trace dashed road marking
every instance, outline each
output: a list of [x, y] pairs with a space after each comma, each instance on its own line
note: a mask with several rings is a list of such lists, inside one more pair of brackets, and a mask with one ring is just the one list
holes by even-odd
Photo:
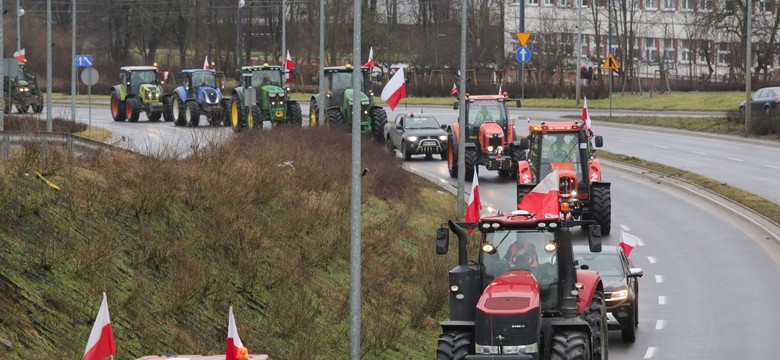
[[726, 159], [738, 162], [744, 162], [744, 160], [743, 159], [733, 158], [730, 158], [732, 157]]
[[654, 264], [656, 263], [656, 261], [655, 257], [651, 256], [648, 256], [647, 258], [649, 262], [649, 263]]
[[658, 304], [661, 305], [665, 305], [667, 301], [666, 298], [666, 296], [658, 296]]
[[653, 147], [662, 149], [666, 149], [670, 148], [668, 146], [660, 145], [653, 145]]
[[768, 165], [764, 165], [769, 168], [776, 169], [780, 170], [780, 167], [771, 165], [766, 164]]
[[663, 279], [664, 280], [662, 275], [655, 275], [655, 281], [660, 284], [661, 283], [663, 283]]
[[653, 357], [656, 351], [656, 348], [654, 347], [648, 347], [648, 348], [644, 356], [645, 359], [648, 359]]
[[691, 151], [689, 152], [695, 154], [700, 155], [707, 155], [707, 153], [699, 151]]
[[656, 330], [660, 330], [663, 329], [664, 325], [665, 325], [665, 321], [663, 320], [657, 320], [655, 328]]

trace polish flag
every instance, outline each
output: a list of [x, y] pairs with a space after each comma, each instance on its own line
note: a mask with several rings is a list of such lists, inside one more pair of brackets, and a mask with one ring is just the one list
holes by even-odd
[[21, 62], [25, 62], [27, 61], [25, 55], [25, 50], [24, 48], [15, 52], [14, 52], [13, 56], [17, 61]]
[[208, 70], [210, 69], [210, 65], [208, 60], [208, 56], [206, 56], [204, 60], [203, 69]]
[[102, 302], [94, 324], [84, 353], [83, 360], [101, 360], [111, 355], [116, 354], [116, 349], [113, 336], [107, 304], [107, 299], [104, 291]]
[[235, 360], [244, 358], [246, 357], [241, 357], [247, 353], [247, 349], [243, 345], [239, 336], [236, 325], [233, 313], [232, 306], [229, 309], [229, 317], [228, 332], [226, 352], [226, 360]]
[[403, 68], [399, 68], [395, 74], [388, 82], [383, 89], [381, 95], [381, 99], [385, 101], [393, 111], [401, 99], [406, 97], [406, 88], [404, 72]]
[[[474, 174], [472, 184], [471, 192], [468, 205], [466, 211], [464, 221], [467, 222], [477, 223], [480, 219], [480, 212], [482, 208], [480, 197], [477, 170], [477, 166], [475, 166]], [[469, 228], [466, 231], [470, 233], [474, 230]]]
[[168, 71], [162, 71], [163, 81], [166, 81], [168, 77], [169, 73]]
[[556, 219], [560, 217], [559, 202], [559, 175], [557, 169], [551, 172], [537, 185], [530, 192], [524, 196], [518, 205], [518, 209], [526, 210], [533, 214], [540, 215], [544, 219]]
[[291, 82], [292, 80], [292, 72], [294, 68], [294, 65], [289, 50], [287, 50], [285, 67], [285, 71], [287, 80], [287, 82]]
[[371, 70], [375, 66], [374, 59], [373, 51], [373, 47], [370, 47], [369, 53], [368, 60], [363, 66], [366, 66], [370, 68]]
[[450, 92], [451, 95], [456, 95], [458, 93], [458, 89], [456, 84], [454, 83], [453, 82], [453, 87]]
[[640, 240], [637, 236], [631, 234], [621, 229], [621, 234], [620, 238], [621, 238], [619, 245], [622, 248], [628, 258], [633, 248], [637, 246]]
[[588, 98], [584, 97], [584, 104], [582, 114], [582, 120], [583, 120], [585, 124], [584, 128], [585, 128], [589, 131], [592, 136], [593, 133], [591, 127], [591, 119], [589, 115], [587, 104], [587, 99]]

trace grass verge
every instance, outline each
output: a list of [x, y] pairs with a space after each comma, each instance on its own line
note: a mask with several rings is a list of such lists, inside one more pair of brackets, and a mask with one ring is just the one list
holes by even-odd
[[744, 190], [739, 189], [713, 179], [669, 166], [629, 156], [607, 152], [599, 149], [598, 155], [602, 158], [638, 167], [646, 169], [686, 181], [712, 191], [736, 202], [762, 215], [780, 225], [780, 205], [762, 197]]

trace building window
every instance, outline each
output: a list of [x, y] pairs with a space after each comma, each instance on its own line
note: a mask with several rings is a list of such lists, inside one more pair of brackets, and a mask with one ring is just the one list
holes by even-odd
[[538, 6], [539, 4], [539, 0], [528, 0], [528, 5], [533, 6]]
[[699, 0], [698, 6], [698, 10], [702, 12], [711, 12], [713, 8], [713, 0]]
[[676, 8], [675, 0], [662, 0], [663, 10], [675, 10]]
[[644, 38], [644, 52], [643, 56], [644, 60], [648, 63], [654, 63], [658, 61], [658, 53], [656, 45], [656, 38]]
[[[698, 50], [697, 48], [698, 58], [698, 63], [702, 64], [706, 64], [708, 63], [707, 58], [710, 53], [711, 46], [710, 42], [706, 41], [700, 41], [698, 44]], [[711, 58], [710, 56], [710, 61], [712, 61]]]
[[768, 1], [766, 0], [757, 0], [756, 3], [756, 9], [758, 13], [771, 13], [771, 7]]
[[730, 52], [728, 48], [728, 44], [724, 43], [720, 43], [719, 45], [718, 43], [717, 60], [717, 64], [720, 65], [728, 65], [728, 57]]
[[674, 45], [674, 39], [664, 39], [664, 61], [668, 63], [673, 63], [677, 61], [676, 56]]
[[681, 11], [689, 12], [693, 11], [693, 0], [680, 0], [680, 5]]
[[547, 6], [553, 6], [554, 2], [554, 0], [544, 0], [544, 5]]
[[561, 7], [571, 7], [571, 0], [559, 0], [558, 2], [558, 6]]
[[689, 41], [687, 40], [680, 40], [679, 42], [680, 60], [681, 63], [690, 63], [691, 61], [690, 50]]
[[645, 0], [645, 9], [648, 10], [657, 10], [658, 8], [658, 0]]

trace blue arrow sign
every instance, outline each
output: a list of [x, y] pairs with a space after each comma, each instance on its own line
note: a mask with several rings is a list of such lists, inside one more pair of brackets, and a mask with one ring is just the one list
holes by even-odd
[[524, 63], [529, 61], [531, 57], [532, 54], [529, 48], [523, 46], [518, 49], [516, 53], [516, 57], [518, 61]]
[[93, 65], [93, 62], [92, 55], [76, 55], [75, 60], [77, 67], [89, 67]]

